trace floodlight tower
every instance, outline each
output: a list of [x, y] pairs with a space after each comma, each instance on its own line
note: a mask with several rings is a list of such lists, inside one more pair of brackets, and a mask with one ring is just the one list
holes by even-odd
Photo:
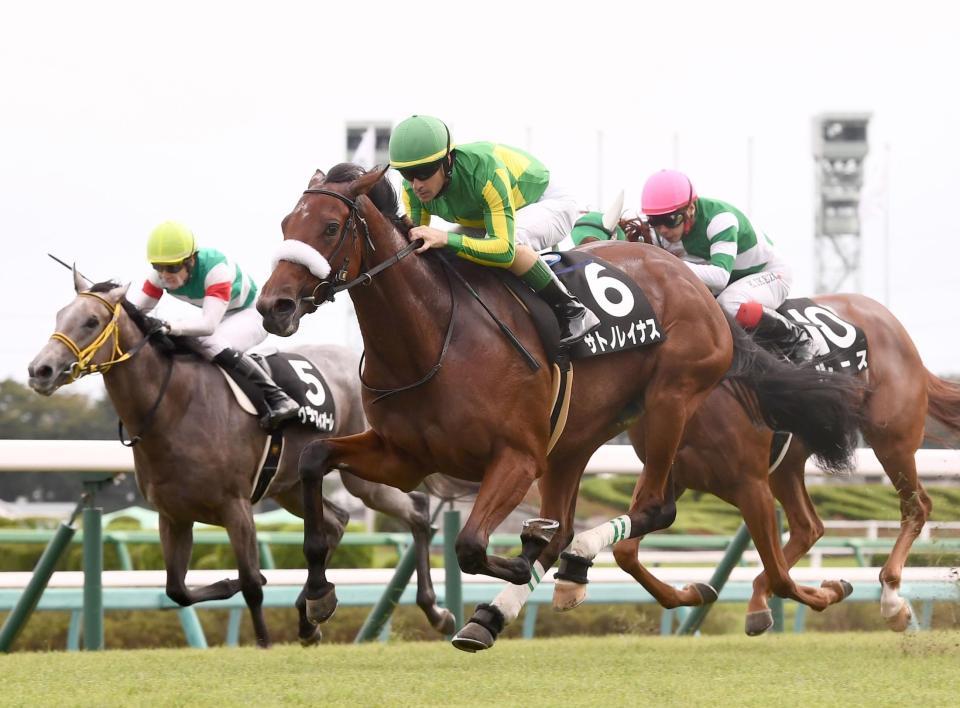
[[816, 224], [815, 241], [816, 293], [855, 292], [860, 291], [860, 227], [859, 208], [864, 169], [864, 159], [868, 153], [867, 130], [870, 113], [824, 113], [813, 118], [813, 155], [815, 164]]

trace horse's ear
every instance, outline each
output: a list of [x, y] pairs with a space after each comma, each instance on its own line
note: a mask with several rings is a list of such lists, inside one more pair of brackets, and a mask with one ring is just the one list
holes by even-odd
[[121, 302], [125, 297], [130, 286], [130, 282], [113, 288], [105, 294], [106, 299], [114, 303]]
[[624, 193], [622, 189], [615, 199], [603, 214], [602, 223], [604, 230], [608, 233], [612, 234], [618, 224], [623, 209]]
[[75, 264], [73, 264], [72, 269], [75, 292], [79, 293], [89, 289], [93, 284], [77, 272]]
[[384, 177], [389, 167], [385, 166], [381, 168], [376, 167], [367, 172], [363, 175], [352, 182], [349, 191], [354, 197], [367, 194], [372, 187]]
[[325, 173], [321, 170], [317, 169], [314, 174], [311, 178], [308, 185], [308, 189], [313, 189], [318, 188], [321, 183], [325, 181], [326, 177]]

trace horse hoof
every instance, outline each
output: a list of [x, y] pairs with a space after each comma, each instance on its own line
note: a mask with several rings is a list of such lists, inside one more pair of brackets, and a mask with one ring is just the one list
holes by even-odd
[[912, 618], [912, 614], [910, 606], [906, 601], [903, 601], [898, 611], [894, 615], [884, 618], [888, 628], [896, 632], [905, 632], [910, 626]]
[[338, 604], [335, 592], [332, 590], [325, 595], [318, 599], [306, 599], [306, 615], [308, 620], [314, 624], [320, 624], [329, 620], [335, 612]]
[[764, 633], [768, 630], [773, 627], [774, 623], [773, 615], [771, 610], [766, 610], [756, 611], [747, 613], [745, 623], [745, 633], [749, 636], [758, 636]]
[[700, 598], [700, 605], [713, 604], [718, 598], [718, 591], [707, 583], [693, 583], [692, 588]]
[[305, 648], [310, 646], [314, 646], [320, 643], [323, 635], [320, 627], [316, 626], [313, 629], [313, 633], [308, 637], [299, 637], [300, 645]]
[[553, 606], [554, 610], [563, 612], [574, 609], [584, 602], [587, 596], [586, 585], [560, 579], [556, 580], [553, 598]]
[[852, 584], [845, 580], [826, 580], [821, 583], [821, 588], [829, 588], [841, 595], [837, 602], [844, 600], [852, 594], [853, 590]]
[[495, 639], [488, 629], [477, 623], [473, 622], [468, 622], [453, 638], [451, 642], [455, 648], [459, 649], [466, 652], [473, 653], [487, 649], [492, 648]]
[[450, 635], [456, 630], [456, 619], [454, 614], [450, 611], [444, 608], [437, 608], [437, 617], [430, 626], [440, 634], [446, 636]]

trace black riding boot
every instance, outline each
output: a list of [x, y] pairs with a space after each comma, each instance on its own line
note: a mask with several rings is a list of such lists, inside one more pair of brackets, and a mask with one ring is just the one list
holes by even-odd
[[542, 289], [538, 293], [554, 312], [559, 322], [561, 331], [561, 344], [569, 346], [579, 341], [591, 330], [601, 323], [599, 318], [573, 295], [567, 289], [551, 271], [551, 281]]
[[297, 416], [300, 406], [281, 389], [275, 383], [265, 371], [253, 361], [241, 352], [228, 348], [218, 354], [214, 359], [214, 363], [218, 364], [232, 374], [236, 373], [246, 378], [257, 386], [263, 391], [268, 410], [268, 414], [260, 421], [261, 427], [267, 430], [275, 429], [280, 423]]
[[751, 332], [761, 345], [766, 345], [776, 350], [791, 360], [799, 363], [810, 361], [819, 354], [817, 346], [805, 328], [799, 326], [774, 310], [764, 307], [761, 319]]

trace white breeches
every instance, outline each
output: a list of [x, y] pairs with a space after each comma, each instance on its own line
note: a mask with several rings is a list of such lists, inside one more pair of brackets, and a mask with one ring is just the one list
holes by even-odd
[[222, 351], [228, 347], [241, 352], [245, 351], [263, 342], [267, 335], [262, 323], [262, 316], [253, 306], [226, 315], [211, 335], [197, 338], [199, 346], [198, 352], [205, 358], [211, 360]]
[[723, 290], [717, 298], [718, 302], [724, 310], [735, 317], [742, 303], [750, 301], [755, 301], [768, 308], [776, 310], [788, 296], [792, 282], [792, 271], [786, 264], [779, 262], [773, 262], [763, 271], [740, 279]]
[[575, 199], [562, 187], [556, 186], [551, 182], [539, 200], [523, 207], [515, 213], [515, 241], [529, 246], [536, 251], [553, 247], [569, 235], [579, 214], [579, 208]]

